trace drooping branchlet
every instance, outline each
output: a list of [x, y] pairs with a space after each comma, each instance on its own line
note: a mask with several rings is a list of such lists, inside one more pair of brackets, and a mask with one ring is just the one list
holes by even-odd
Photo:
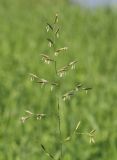
[[71, 97], [74, 96], [75, 93], [74, 90], [72, 90], [68, 92], [63, 95], [62, 98], [65, 102], [65, 100], [70, 100]]
[[71, 69], [75, 69], [76, 63], [78, 63], [78, 61], [76, 60], [71, 62], [67, 65], [71, 67]]
[[49, 64], [52, 62], [54, 62], [54, 60], [47, 55], [45, 54], [40, 54], [42, 57], [42, 61], [43, 59], [44, 63]]
[[65, 66], [61, 68], [62, 69], [57, 70], [57, 73], [59, 77], [61, 77], [65, 76], [67, 71], [68, 71], [68, 66]]
[[64, 48], [60, 48], [56, 50], [54, 54], [56, 55], [54, 56], [58, 56], [61, 52], [62, 54], [62, 51], [65, 51], [69, 48], [67, 47], [62, 47]]
[[46, 29], [48, 33], [50, 29], [53, 31], [53, 28], [51, 24], [47, 23]]
[[88, 91], [92, 89], [91, 87], [85, 87], [81, 89], [87, 92], [86, 93], [87, 95]]
[[29, 73], [29, 76], [31, 81], [38, 80], [40, 78], [36, 75], [31, 73]]
[[49, 38], [47, 38], [48, 44], [49, 48], [50, 47], [54, 46], [54, 44], [53, 40], [52, 40]]
[[37, 118], [35, 119], [40, 120], [46, 116], [46, 114], [40, 113], [36, 114], [28, 110], [25, 111], [28, 115], [21, 117], [21, 119], [20, 119], [22, 123], [23, 123], [30, 118]]

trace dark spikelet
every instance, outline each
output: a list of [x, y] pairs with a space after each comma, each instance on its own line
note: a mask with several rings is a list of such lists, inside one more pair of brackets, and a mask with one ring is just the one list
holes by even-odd
[[41, 144], [41, 147], [45, 152], [46, 150], [43, 144]]
[[55, 33], [55, 34], [58, 39], [59, 35], [59, 30], [61, 29], [58, 28]]
[[54, 44], [54, 42], [49, 38], [47, 38], [48, 42], [51, 42], [49, 43]]
[[49, 47], [52, 47], [54, 44], [54, 42], [49, 38], [47, 38], [48, 43]]
[[48, 22], [47, 25], [48, 27], [49, 25], [49, 27], [53, 32], [53, 29], [52, 24], [51, 26]]
[[60, 29], [58, 28], [55, 33], [56, 35], [58, 33]]
[[46, 150], [43, 144], [41, 144], [41, 147], [47, 156], [51, 157], [50, 158], [55, 160], [54, 156], [47, 151]]
[[36, 81], [36, 83], [46, 83], [44, 84], [48, 83], [48, 81], [44, 79], [40, 79], [39, 81]]
[[54, 156], [51, 154], [48, 155], [53, 159], [54, 159]]

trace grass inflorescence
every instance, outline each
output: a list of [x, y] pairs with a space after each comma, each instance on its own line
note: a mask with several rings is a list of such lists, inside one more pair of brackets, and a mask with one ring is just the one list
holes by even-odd
[[[47, 39], [49, 48], [52, 48], [51, 53], [51, 55], [43, 53], [40, 54], [42, 62], [48, 65], [51, 63], [55, 71], [54, 73], [57, 80], [49, 81], [51, 80], [46, 80], [45, 78], [41, 78], [41, 76], [38, 76], [32, 73], [29, 73], [30, 80], [38, 84], [42, 87], [45, 86], [45, 87], [49, 85], [52, 92], [57, 86], [58, 90], [60, 85], [61, 87], [61, 83], [60, 79], [62, 79], [66, 75], [69, 70], [75, 70], [79, 62], [78, 60], [74, 60], [69, 62], [65, 65], [63, 67], [59, 67], [57, 61], [57, 57], [61, 54], [65, 52], [66, 53], [68, 49], [68, 47], [62, 47], [58, 49], [56, 46], [57, 46], [57, 41], [56, 41], [59, 37], [60, 32], [59, 28], [60, 28], [58, 23], [59, 19], [59, 18], [58, 14], [56, 14], [52, 24], [51, 24], [47, 22], [46, 29], [47, 33], [50, 32], [52, 36], [48, 38]], [[73, 88], [65, 93], [63, 94], [60, 90], [61, 95], [58, 95], [56, 92], [55, 99], [57, 102], [57, 112], [56, 111], [55, 116], [57, 113], [58, 128], [58, 135], [59, 133], [58, 139], [56, 139], [57, 142], [59, 147], [60, 153], [59, 158], [57, 159], [62, 160], [63, 158], [64, 153], [63, 149], [63, 145], [67, 142], [72, 140], [73, 135], [77, 135], [75, 136], [81, 135], [85, 135], [89, 137], [89, 142], [91, 143], [95, 143], [94, 137], [95, 129], [94, 129], [89, 132], [80, 132], [79, 129], [81, 123], [79, 120], [75, 128], [71, 134], [68, 137], [64, 138], [63, 137], [62, 132], [61, 123], [63, 123], [61, 119], [61, 109], [60, 102], [61, 100], [66, 101], [70, 101], [72, 96], [77, 96], [77, 92], [81, 91], [85, 91], [87, 95], [87, 92], [93, 88], [89, 87], [86, 87], [84, 84], [80, 83], [76, 83]], [[49, 113], [45, 113], [35, 114], [30, 111], [26, 111], [26, 112], [28, 115], [21, 117], [21, 121], [24, 123], [26, 121], [31, 118], [35, 118], [38, 120], [40, 120], [44, 118]], [[48, 150], [43, 143], [42, 145], [41, 143], [41, 147], [45, 154], [52, 159], [56, 160], [56, 157], [55, 159], [54, 155], [47, 151]], [[61, 57], [62, 59], [62, 54]]]

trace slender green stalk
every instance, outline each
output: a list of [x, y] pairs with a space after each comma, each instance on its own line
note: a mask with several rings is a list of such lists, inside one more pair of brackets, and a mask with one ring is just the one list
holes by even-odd
[[57, 76], [57, 64], [55, 60], [55, 72]]
[[60, 139], [60, 149], [61, 155], [60, 156], [60, 160], [62, 160], [63, 154], [63, 149], [62, 136], [61, 127], [61, 123], [60, 110], [59, 97], [58, 100], [58, 126]]
[[53, 155], [46, 150], [44, 145], [42, 144], [41, 143], [41, 147], [46, 155], [51, 158], [51, 159], [56, 160]]

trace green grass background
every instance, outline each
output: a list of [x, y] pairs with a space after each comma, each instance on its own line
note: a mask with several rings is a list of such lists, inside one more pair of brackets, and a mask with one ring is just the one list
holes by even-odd
[[[35, 84], [30, 82], [28, 78], [28, 73], [33, 73], [51, 79], [54, 72], [53, 65], [48, 66], [40, 61], [40, 53], [49, 51], [47, 45], [46, 39], [48, 36], [45, 29], [46, 22], [52, 22], [55, 14], [57, 11], [59, 13], [60, 21], [60, 38], [58, 42], [58, 47], [68, 46], [69, 48], [67, 54], [59, 57], [59, 67], [71, 60], [77, 59], [79, 61], [76, 71], [70, 72], [63, 80], [63, 85], [61, 89], [62, 94], [66, 89], [70, 89], [73, 87], [74, 81], [82, 82], [89, 86], [93, 87], [93, 90], [87, 95], [84, 93], [79, 94], [69, 102], [60, 102], [61, 110], [62, 129], [63, 137], [69, 136], [80, 119], [81, 123], [80, 132], [90, 131], [92, 128], [96, 129], [96, 144], [90, 146], [88, 137], [84, 136], [74, 136], [71, 142], [65, 144], [63, 148], [64, 160], [117, 160], [117, 75], [117, 13], [116, 9], [106, 8], [100, 8], [92, 10], [84, 9], [74, 5], [70, 5], [67, 1], [57, 0], [16, 0], [0, 0], [0, 160], [35, 160], [39, 159], [46, 160], [50, 159], [43, 152], [39, 146], [42, 142], [48, 150], [58, 158], [60, 152], [57, 137], [58, 139], [58, 130], [56, 114], [57, 106], [55, 96], [55, 91], [52, 93], [49, 88], [41, 88]], [[20, 118], [25, 114], [24, 110], [29, 110], [36, 113], [45, 113], [49, 115], [43, 121], [37, 121], [32, 119], [21, 125]]]

